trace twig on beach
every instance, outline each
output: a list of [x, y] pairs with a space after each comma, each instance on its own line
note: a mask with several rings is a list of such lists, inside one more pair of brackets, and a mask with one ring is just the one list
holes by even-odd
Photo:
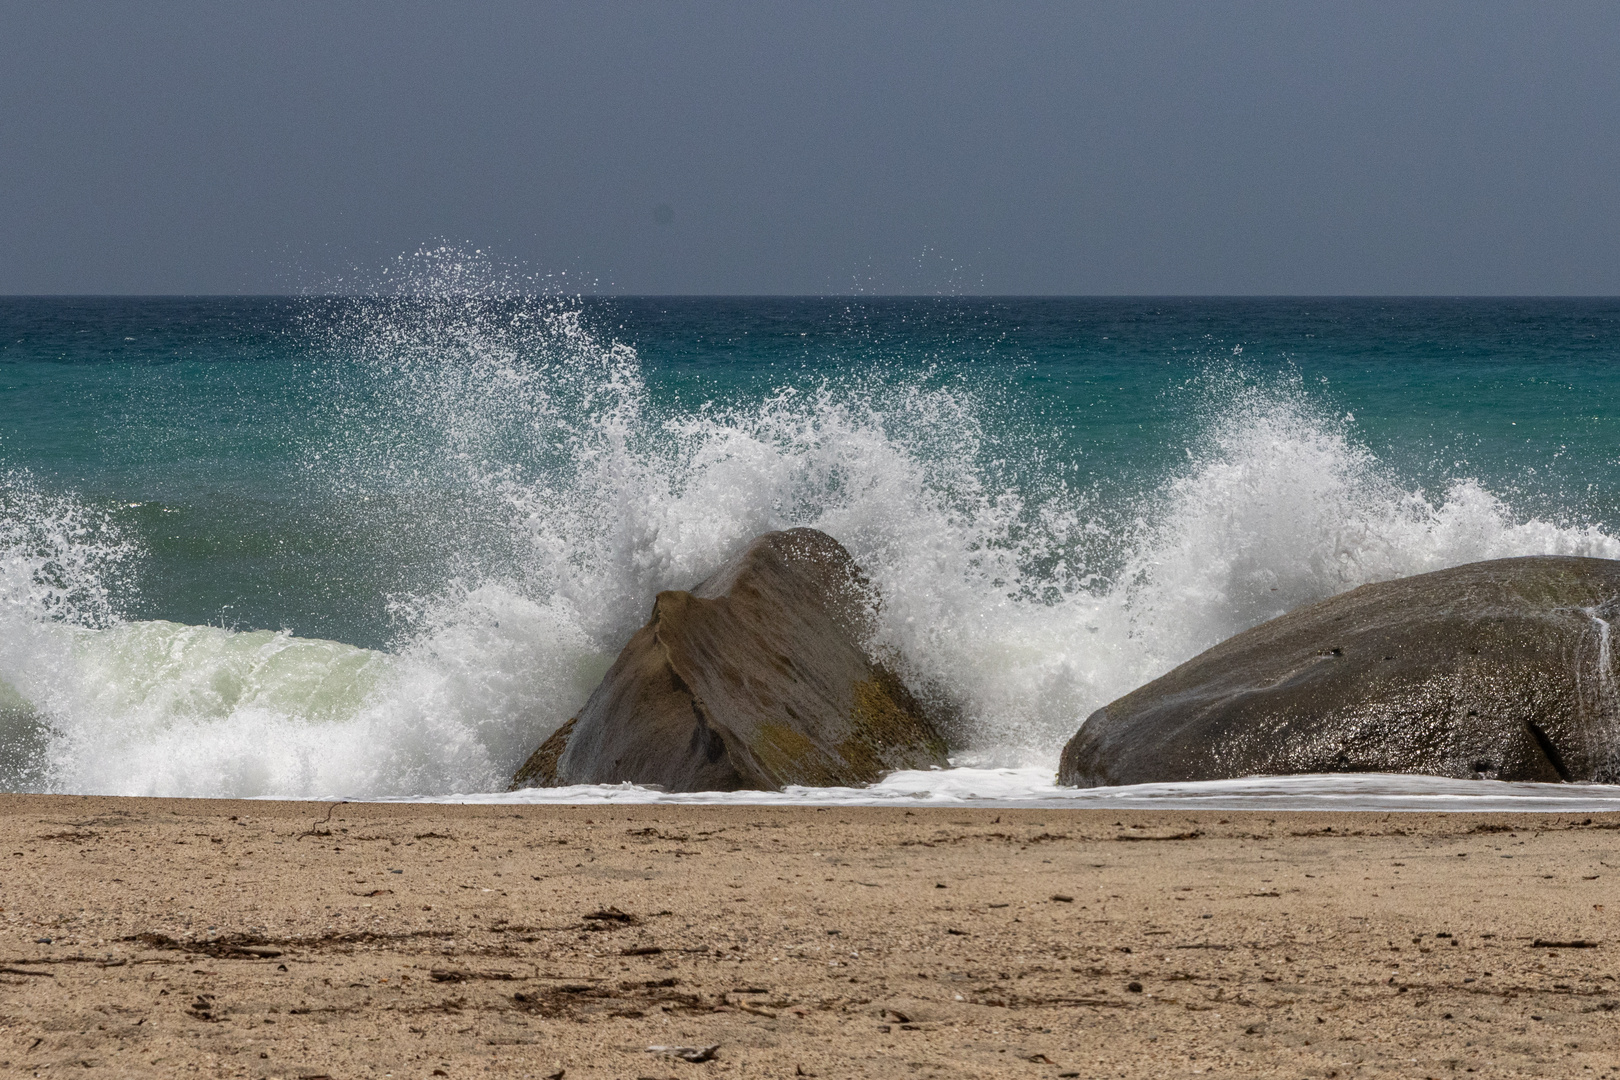
[[466, 971], [450, 969], [432, 969], [429, 976], [433, 982], [445, 982], [456, 983], [470, 980], [525, 981], [527, 977], [503, 971]]
[[602, 931], [615, 930], [623, 927], [640, 925], [642, 921], [638, 916], [622, 911], [615, 906], [609, 907], [585, 914], [582, 929], [594, 931]]
[[719, 1048], [719, 1043], [701, 1047], [655, 1045], [647, 1047], [647, 1052], [676, 1058], [691, 1063], [705, 1062], [714, 1059]]
[[320, 826], [329, 825], [336, 807], [347, 804], [348, 800], [341, 800], [331, 804], [325, 817], [313, 825], [311, 829], [297, 835], [295, 839], [300, 840], [307, 836], [316, 836], [321, 837], [333, 835], [330, 829], [321, 830]]

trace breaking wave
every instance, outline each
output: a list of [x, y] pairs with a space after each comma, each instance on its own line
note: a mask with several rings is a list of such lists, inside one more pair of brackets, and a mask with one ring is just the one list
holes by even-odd
[[303, 448], [304, 482], [342, 500], [409, 496], [421, 519], [398, 538], [396, 558], [421, 564], [426, 584], [391, 599], [398, 633], [387, 651], [262, 631], [122, 619], [109, 586], [142, 557], [101, 512], [13, 471], [0, 482], [0, 787], [152, 795], [411, 797], [500, 790], [529, 749], [576, 711], [662, 589], [691, 587], [762, 531], [808, 524], [837, 536], [871, 576], [883, 598], [876, 640], [919, 694], [951, 709], [959, 764], [984, 768], [1048, 768], [1088, 712], [1236, 632], [1297, 606], [1364, 584], [1492, 557], [1554, 553], [1620, 557], [1620, 541], [1595, 527], [1528, 518], [1478, 482], [1461, 476], [1434, 494], [1408, 483], [1358, 441], [1354, 423], [1313, 400], [1297, 380], [1208, 380], [1182, 464], [1121, 503], [1050, 481], [1015, 484], [985, 429], [985, 390], [905, 371], [785, 378], [762, 393], [691, 404], [655, 404], [634, 349], [594, 335], [567, 301], [428, 291], [356, 303], [317, 330], [310, 402], [324, 435]]

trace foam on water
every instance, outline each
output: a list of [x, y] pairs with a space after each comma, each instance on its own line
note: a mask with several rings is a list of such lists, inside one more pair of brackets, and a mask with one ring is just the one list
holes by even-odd
[[586, 785], [499, 793], [441, 796], [413, 801], [479, 804], [752, 804], [798, 806], [955, 806], [991, 808], [1250, 810], [1372, 810], [1414, 812], [1620, 812], [1620, 785], [1511, 783], [1383, 774], [1300, 775], [1175, 784], [1148, 784], [1080, 789], [1056, 786], [1050, 769], [1037, 766], [1017, 769], [952, 768], [947, 770], [895, 772], [877, 784], [861, 788], [822, 788], [791, 786], [780, 792], [672, 793], [634, 785]]
[[[691, 587], [764, 530], [811, 524], [843, 541], [883, 595], [875, 642], [919, 694], [953, 709], [960, 771], [899, 775], [864, 793], [792, 791], [770, 800], [994, 799], [1088, 805], [1158, 794], [1062, 793], [1050, 786], [1058, 750], [1090, 711], [1232, 634], [1292, 608], [1359, 585], [1486, 558], [1545, 553], [1620, 556], [1620, 541], [1595, 528], [1526, 518], [1482, 485], [1461, 476], [1434, 497], [1406, 483], [1357, 441], [1353, 421], [1329, 413], [1293, 380], [1254, 387], [1211, 379], [1202, 426], [1188, 433], [1184, 466], [1109, 513], [1057, 483], [1034, 492], [1009, 489], [988, 456], [975, 392], [889, 372], [778, 388], [760, 401], [655, 409], [633, 349], [589, 334], [570, 304], [425, 291], [364, 305], [325, 338], [319, 400], [329, 437], [307, 448], [307, 483], [357, 499], [407, 490], [431, 495], [444, 510], [438, 530], [398, 554], [436, 568], [434, 584], [393, 598], [400, 634], [386, 653], [272, 632], [119, 620], [107, 584], [140, 556], [99, 517], [69, 496], [45, 497], [27, 476], [6, 475], [0, 534], [0, 705], [6, 786], [90, 793], [326, 797], [429, 797], [500, 790], [527, 752], [577, 710], [661, 589]], [[1201, 789], [1221, 798], [1293, 798], [1314, 782], [1312, 798], [1371, 797], [1391, 780], [1341, 778]], [[671, 798], [632, 788], [513, 795], [520, 799]], [[1399, 798], [1420, 800], [1441, 790], [1407, 778]]]

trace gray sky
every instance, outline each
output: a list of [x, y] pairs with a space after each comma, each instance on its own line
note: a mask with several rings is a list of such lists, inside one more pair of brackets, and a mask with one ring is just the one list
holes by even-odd
[[1604, 3], [894, 3], [148, 3], [0, 2], [0, 293], [283, 293], [372, 278], [399, 255], [443, 240], [593, 290], [638, 293], [987, 292], [991, 293], [1620, 294], [1620, 4]]

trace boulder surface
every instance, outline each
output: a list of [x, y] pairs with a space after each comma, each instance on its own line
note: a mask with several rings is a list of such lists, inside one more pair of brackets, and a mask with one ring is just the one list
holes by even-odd
[[1058, 781], [1079, 786], [1212, 780], [1257, 775], [1339, 772], [1383, 772], [1507, 780], [1620, 782], [1620, 705], [1610, 627], [1620, 612], [1620, 561], [1573, 557], [1529, 557], [1482, 562], [1364, 587], [1294, 611], [1241, 633], [1091, 714], [1062, 752]]
[[514, 776], [513, 787], [632, 782], [676, 791], [777, 789], [790, 784], [829, 786], [869, 783], [891, 770], [947, 765], [945, 744], [937, 728], [899, 680], [863, 648], [870, 629], [870, 588], [844, 547], [823, 532], [803, 528], [760, 535], [743, 553], [691, 590], [659, 593], [649, 622], [632, 637], [580, 713], [546, 739]]

